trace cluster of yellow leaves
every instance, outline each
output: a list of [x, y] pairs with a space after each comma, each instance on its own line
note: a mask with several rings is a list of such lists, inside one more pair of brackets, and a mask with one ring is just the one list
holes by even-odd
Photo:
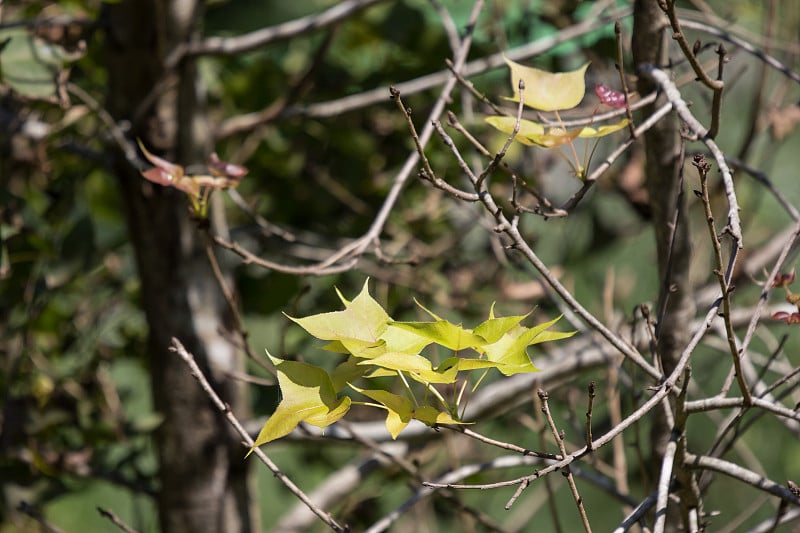
[[[261, 430], [255, 442], [258, 446], [287, 435], [301, 422], [324, 428], [342, 418], [352, 406], [352, 399], [343, 393], [347, 388], [372, 400], [367, 404], [387, 411], [386, 427], [394, 439], [414, 418], [428, 425], [464, 423], [458, 419], [458, 405], [449, 405], [435, 388], [435, 384], [455, 384], [459, 372], [497, 368], [504, 375], [536, 371], [527, 353], [528, 346], [571, 336], [574, 332], [546, 332], [559, 318], [530, 328], [519, 325], [527, 316], [495, 317], [492, 309], [487, 320], [474, 329], [467, 329], [443, 319], [421, 306], [434, 320], [419, 322], [395, 322], [370, 295], [366, 282], [359, 295], [350, 302], [339, 293], [344, 310], [291, 319], [316, 338], [327, 341], [324, 350], [348, 356], [331, 373], [311, 364], [284, 360], [270, 356], [277, 370], [282, 399], [277, 409]], [[403, 395], [378, 388], [358, 387], [353, 382], [394, 376], [402, 381], [408, 394]], [[454, 355], [435, 365], [421, 352], [432, 343], [452, 351]], [[421, 383], [425, 391], [425, 400], [416, 399], [409, 382]]]

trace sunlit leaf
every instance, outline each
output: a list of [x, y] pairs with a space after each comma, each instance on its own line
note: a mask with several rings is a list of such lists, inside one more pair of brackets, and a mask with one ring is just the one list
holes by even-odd
[[[515, 140], [523, 144], [530, 145], [536, 144], [528, 138], [535, 137], [544, 134], [545, 130], [543, 126], [537, 123], [527, 120], [521, 120], [519, 130], [515, 138]], [[485, 121], [500, 131], [510, 135], [512, 133], [516, 123], [516, 117], [498, 116], [485, 117]]]
[[301, 422], [324, 428], [342, 418], [349, 409], [351, 402], [349, 397], [337, 398], [331, 378], [324, 369], [302, 362], [286, 361], [270, 356], [276, 368], [282, 399], [276, 410], [262, 428], [255, 442], [254, 448], [289, 434]]
[[350, 383], [358, 379], [368, 372], [368, 368], [358, 364], [361, 360], [359, 358], [351, 356], [346, 360], [338, 365], [331, 374], [331, 378], [334, 389], [337, 393], [341, 391]]
[[495, 318], [493, 312], [493, 305], [489, 318], [474, 329], [473, 333], [480, 336], [489, 344], [496, 342], [507, 332], [526, 318], [530, 314], [506, 317], [501, 317]]
[[438, 320], [433, 322], [394, 322], [393, 326], [412, 332], [428, 340], [439, 344], [445, 347], [456, 351], [468, 348], [475, 348], [486, 344], [485, 340], [471, 331], [460, 326], [445, 320]]
[[351, 302], [345, 304], [345, 310], [314, 315], [302, 318], [288, 317], [313, 336], [322, 340], [339, 341], [347, 348], [347, 342], [358, 344], [363, 348], [365, 343], [377, 344], [380, 340], [380, 336], [386, 329], [390, 318], [384, 310], [371, 296], [368, 291], [368, 279], [358, 296]]
[[596, 129], [591, 127], [584, 127], [581, 131], [580, 129], [579, 137], [584, 138], [601, 137], [618, 131], [628, 126], [629, 120], [626, 118], [615, 124], [603, 125]]
[[552, 340], [558, 340], [572, 336], [576, 332], [550, 332], [544, 331], [557, 322], [561, 317], [528, 329], [519, 325], [512, 329], [497, 342], [485, 347], [485, 352], [488, 359], [502, 364], [497, 368], [505, 375], [512, 375], [517, 373], [538, 371], [531, 361], [527, 353], [528, 346]]
[[[546, 128], [542, 125], [526, 120], [522, 120], [520, 131], [514, 139], [526, 145], [536, 145], [546, 148], [555, 148], [569, 143], [578, 137], [585, 138], [600, 137], [611, 134], [624, 128], [629, 124], [628, 119], [624, 119], [615, 124], [604, 125], [596, 129], [591, 127], [578, 128], [569, 130], [556, 126]], [[510, 134], [513, 129], [516, 119], [509, 117], [492, 116], [485, 119], [485, 121], [500, 131]]]
[[409, 399], [383, 390], [363, 390], [351, 385], [353, 389], [379, 403], [385, 407], [388, 412], [386, 422], [386, 426], [393, 439], [396, 439], [399, 434], [408, 424], [412, 418], [413, 412], [413, 405]]
[[433, 369], [430, 360], [422, 356], [398, 352], [389, 352], [374, 358], [361, 361], [358, 365], [364, 365], [377, 366], [382, 368], [406, 373], [418, 381], [425, 383], [452, 383], [456, 380], [457, 368], [449, 368], [441, 372]]
[[521, 78], [525, 85], [523, 100], [524, 104], [534, 109], [545, 111], [551, 111], [569, 109], [577, 106], [583, 99], [585, 92], [585, 82], [584, 77], [589, 64], [585, 64], [577, 70], [560, 73], [552, 73], [542, 70], [522, 65], [505, 58], [505, 60], [511, 71], [511, 83], [515, 95], [509, 100], [519, 101], [519, 82]]
[[413, 418], [421, 421], [427, 425], [432, 427], [438, 424], [460, 424], [458, 425], [470, 424], [467, 422], [463, 422], [455, 419], [447, 412], [437, 410], [431, 406], [423, 406], [414, 411]]
[[396, 322], [392, 322], [381, 336], [381, 340], [385, 342], [386, 351], [399, 352], [414, 354], [418, 353], [431, 343], [431, 340], [415, 331], [406, 329], [402, 327], [398, 327]]

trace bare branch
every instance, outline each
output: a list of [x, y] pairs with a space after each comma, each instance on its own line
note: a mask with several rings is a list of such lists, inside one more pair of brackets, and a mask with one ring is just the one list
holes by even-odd
[[197, 364], [192, 354], [186, 350], [178, 339], [173, 338], [170, 350], [178, 354], [188, 366], [192, 374], [198, 381], [204, 391], [215, 406], [225, 417], [231, 425], [241, 437], [245, 446], [249, 448], [274, 475], [299, 499], [333, 530], [339, 532], [347, 531], [333, 519], [330, 514], [317, 507], [315, 503], [281, 471], [275, 463], [259, 448], [254, 448], [254, 441], [230, 409], [228, 405], [224, 403], [214, 390]]

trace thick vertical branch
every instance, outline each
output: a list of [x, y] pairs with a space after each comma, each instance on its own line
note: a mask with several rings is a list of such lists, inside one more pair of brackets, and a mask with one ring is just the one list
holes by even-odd
[[[690, 330], [689, 325], [695, 311], [689, 277], [690, 254], [689, 228], [681, 191], [681, 143], [677, 118], [673, 112], [644, 134], [646, 157], [646, 177], [657, 247], [658, 273], [661, 286], [659, 297], [659, 308], [656, 349], [667, 375], [672, 372], [683, 348], [688, 344]], [[634, 7], [634, 22], [632, 50], [635, 64], [664, 64], [664, 31], [666, 20], [656, 0], [636, 0]], [[655, 453], [654, 464], [659, 464], [672, 430], [657, 409], [652, 435]], [[640, 75], [637, 88], [640, 94], [647, 94], [655, 88], [647, 78]], [[651, 115], [664, 101], [660, 96], [655, 102], [644, 108], [645, 115]]]
[[[162, 532], [240, 532], [253, 530], [247, 495], [247, 476], [238, 439], [234, 439], [222, 416], [213, 408], [180, 359], [168, 350], [172, 336], [182, 338], [223, 398], [238, 412], [243, 404], [243, 390], [223, 377], [240, 365], [236, 351], [221, 335], [228, 323], [228, 309], [204, 251], [203, 237], [189, 216], [183, 196], [173, 189], [151, 187], [121, 153], [116, 154], [115, 168], [120, 184], [141, 281], [142, 302], [150, 330], [149, 343], [151, 379], [155, 406], [164, 419], [157, 436], [160, 472], [159, 514]], [[195, 37], [203, 3], [193, 0], [128, 0], [107, 5], [106, 62], [108, 70], [108, 109], [116, 120], [133, 120], [134, 112], [162, 75], [163, 57], [174, 47]], [[173, 89], [160, 95], [132, 127], [132, 134], [171, 159], [187, 164], [202, 160], [208, 152], [202, 91], [192, 62], [184, 62], [176, 68]]]

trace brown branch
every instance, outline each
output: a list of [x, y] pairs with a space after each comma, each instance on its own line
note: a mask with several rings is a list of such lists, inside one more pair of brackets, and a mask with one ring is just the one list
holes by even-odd
[[118, 528], [122, 531], [126, 533], [136, 533], [136, 530], [135, 530], [126, 524], [112, 511], [101, 507], [97, 507], [97, 511], [98, 511], [100, 515], [106, 518], [110, 521]]
[[317, 507], [300, 488], [296, 486], [260, 448], [254, 448], [255, 442], [232, 412], [229, 407], [216, 393], [197, 364], [192, 354], [186, 350], [179, 340], [173, 337], [172, 344], [169, 349], [179, 355], [188, 366], [191, 373], [198, 381], [203, 390], [215, 406], [225, 417], [242, 439], [245, 446], [250, 449], [273, 474], [280, 481], [299, 499], [333, 530], [339, 532], [344, 532], [348, 530], [337, 523], [330, 514]]
[[[681, 28], [681, 24], [677, 16], [675, 9], [675, 0], [666, 0], [661, 5], [669, 19], [673, 32], [673, 39], [677, 41], [684, 55], [687, 59], [698, 78], [701, 82], [713, 91], [713, 96], [711, 118], [711, 125], [707, 133], [709, 137], [713, 139], [716, 135], [719, 129], [721, 96], [725, 85], [721, 79], [714, 80], [710, 78], [703, 68], [684, 34]], [[722, 58], [720, 58], [720, 66], [722, 62]]]
[[776, 496], [795, 505], [800, 505], [800, 498], [789, 489], [767, 478], [763, 475], [744, 468], [734, 463], [717, 458], [712, 457], [687, 454], [686, 461], [687, 467], [717, 472], [738, 480], [755, 488]]
[[711, 166], [701, 154], [694, 156], [693, 163], [700, 175], [702, 201], [705, 210], [706, 220], [715, 256], [716, 266], [714, 273], [718, 280], [721, 292], [722, 308], [722, 317], [724, 322], [730, 353], [733, 359], [733, 363], [738, 384], [747, 405], [751, 402], [751, 395], [743, 374], [740, 359], [744, 352], [737, 347], [736, 339], [731, 320], [731, 304], [730, 295], [733, 290], [729, 278], [725, 273], [720, 240], [716, 230], [713, 213], [711, 207], [707, 179]]
[[636, 138], [636, 132], [632, 112], [628, 100], [629, 93], [624, 70], [624, 61], [622, 39], [622, 30], [620, 22], [616, 21], [614, 25], [615, 38], [616, 42], [617, 63], [616, 65], [618, 72], [622, 91], [625, 101], [625, 106], [624, 110], [629, 122], [628, 123], [628, 127], [632, 138]]
[[260, 29], [250, 33], [234, 37], [210, 37], [195, 43], [185, 43], [175, 48], [165, 61], [165, 67], [167, 71], [174, 69], [183, 58], [207, 55], [233, 55], [250, 51], [268, 44], [285, 40], [330, 26], [380, 2], [384, 0], [345, 0], [322, 12], [300, 18], [274, 26]]
[[[546, 421], [563, 457], [567, 455], [566, 448], [564, 442], [563, 435], [558, 431], [549, 408], [549, 394], [539, 388], [537, 394], [542, 403], [542, 411], [545, 416]], [[564, 469], [563, 473], [566, 478], [583, 524], [584, 528], [587, 533], [591, 533], [591, 528], [582, 499], [569, 466]], [[587, 450], [591, 450], [591, 440], [587, 446]], [[506, 510], [510, 506], [506, 504]]]
[[739, 216], [739, 207], [737, 201], [731, 172], [725, 161], [725, 156], [716, 143], [707, 135], [708, 131], [692, 114], [675, 85], [664, 71], [651, 65], [644, 65], [639, 68], [643, 75], [647, 76], [658, 84], [681, 118], [693, 133], [698, 136], [699, 140], [705, 144], [715, 159], [722, 175], [723, 183], [729, 206], [728, 215], [729, 232], [735, 241], [735, 245], [739, 248], [743, 247], [741, 224]]

